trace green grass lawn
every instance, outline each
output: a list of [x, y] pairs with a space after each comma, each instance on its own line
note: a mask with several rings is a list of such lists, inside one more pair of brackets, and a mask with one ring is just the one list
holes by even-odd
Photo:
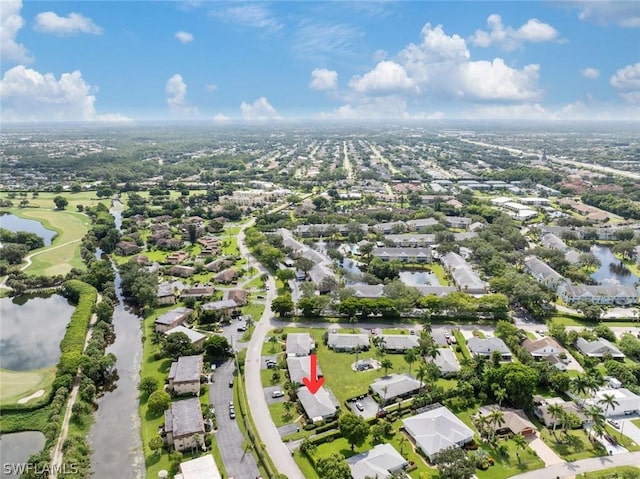
[[263, 344], [262, 349], [261, 356], [270, 356], [284, 352], [285, 343], [280, 339], [278, 339], [278, 342], [274, 344], [268, 342], [269, 337], [274, 335], [270, 335], [266, 337], [267, 341]]
[[640, 419], [635, 419], [631, 421], [632, 423], [638, 427], [640, 427]]
[[595, 448], [593, 443], [588, 439], [586, 431], [581, 429], [571, 430], [568, 433], [571, 442], [564, 444], [557, 442], [560, 440], [564, 440], [565, 436], [564, 432], [556, 431], [557, 440], [548, 429], [544, 428], [540, 432], [541, 439], [562, 458], [567, 461], [573, 461], [605, 455], [605, 450]]
[[434, 263], [430, 265], [430, 267], [431, 271], [435, 274], [439, 281], [441, 286], [448, 286], [451, 284], [450, 283], [445, 272], [444, 271], [443, 267], [439, 264]]
[[[106, 198], [98, 199], [95, 191], [83, 191], [78, 193], [64, 192], [60, 193], [52, 192], [38, 192], [38, 196], [34, 198], [31, 192], [26, 198], [29, 202], [29, 207], [34, 208], [47, 209], [51, 209], [55, 207], [53, 200], [58, 195], [62, 196], [68, 200], [67, 210], [77, 211], [77, 205], [89, 206], [93, 207], [102, 202], [105, 206], [110, 207], [111, 203], [111, 198]], [[18, 205], [23, 198], [19, 196], [11, 200], [14, 205]], [[0, 194], [0, 198], [9, 199], [6, 192]], [[24, 208], [23, 211], [29, 208]]]
[[508, 453], [507, 455], [502, 455], [497, 449], [490, 445], [483, 444], [480, 449], [486, 450], [495, 461], [494, 465], [485, 470], [477, 470], [476, 474], [479, 479], [503, 479], [528, 471], [544, 468], [544, 462], [536, 455], [532, 449], [528, 447], [524, 450], [518, 449], [512, 439], [506, 440], [498, 440], [498, 446], [506, 444]]
[[624, 447], [630, 451], [640, 451], [640, 444], [636, 444], [633, 440], [624, 434], [623, 435], [624, 430], [617, 430], [612, 427], [607, 423], [605, 425], [606, 431], [620, 443]]
[[384, 329], [383, 330], [383, 334], [388, 335], [405, 335], [409, 334], [407, 330], [407, 329], [390, 328], [386, 328]]
[[13, 371], [0, 369], [0, 383], [2, 387], [0, 390], [0, 405], [16, 404], [19, 399], [27, 397], [40, 390], [44, 390], [44, 394], [37, 398], [31, 399], [27, 404], [33, 404], [49, 394], [56, 372], [56, 366], [41, 369], [28, 371]]
[[[599, 471], [585, 473], [576, 475], [574, 479], [616, 479], [624, 477], [625, 472], [630, 474], [635, 473], [637, 478], [640, 474], [640, 468], [631, 466], [619, 466], [621, 467], [610, 468]], [[629, 477], [635, 477], [630, 475]]]
[[290, 410], [288, 416], [284, 407], [284, 402], [274, 402], [276, 403], [269, 404], [268, 408], [276, 426], [278, 427], [293, 423], [299, 414], [294, 407]]

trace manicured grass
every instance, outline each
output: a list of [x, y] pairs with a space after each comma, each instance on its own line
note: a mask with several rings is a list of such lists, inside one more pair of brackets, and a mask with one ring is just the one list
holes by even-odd
[[443, 267], [439, 264], [434, 263], [430, 265], [430, 267], [431, 271], [435, 274], [439, 281], [441, 286], [448, 286], [451, 284], [450, 283], [445, 272], [444, 271]]
[[466, 345], [466, 340], [462, 334], [459, 330], [455, 329], [451, 331], [456, 339], [457, 345], [459, 345], [461, 350], [462, 356], [465, 358], [471, 359], [471, 354], [470, 354]]
[[631, 421], [632, 423], [638, 427], [640, 427], [640, 419], [635, 419]]
[[[286, 370], [266, 369], [261, 369], [260, 374], [261, 378], [261, 382], [264, 387], [268, 387], [278, 385], [283, 385], [285, 381], [286, 377]], [[280, 371], [280, 380], [276, 382], [272, 382], [272, 378], [275, 371]]]
[[387, 328], [383, 329], [383, 334], [388, 335], [405, 335], [409, 334], [407, 330], [407, 329], [406, 329]]
[[285, 344], [282, 340], [278, 338], [278, 342], [274, 344], [268, 342], [268, 338], [272, 336], [267, 336], [267, 342], [263, 343], [261, 355], [264, 356], [270, 356], [282, 353], [284, 350]]
[[[55, 207], [53, 200], [58, 195], [62, 196], [68, 200], [67, 210], [77, 211], [77, 205], [96, 207], [98, 203], [102, 203], [109, 208], [111, 204], [111, 198], [98, 199], [95, 191], [83, 191], [78, 193], [64, 192], [59, 193], [53, 192], [39, 192], [35, 199], [31, 193], [25, 198], [29, 201], [29, 207], [36, 207], [42, 209], [51, 209]], [[23, 198], [19, 196], [11, 200], [14, 205], [18, 205]], [[0, 198], [8, 199], [7, 193], [1, 193]], [[25, 207], [22, 211], [30, 209]]]
[[269, 404], [268, 408], [276, 426], [278, 427], [293, 423], [296, 418], [299, 414], [294, 407], [289, 411], [289, 415], [287, 416], [284, 406], [283, 407], [284, 402], [274, 402], [276, 403]]
[[[56, 367], [50, 367], [37, 370], [25, 371], [13, 371], [0, 369], [0, 384], [3, 386], [0, 390], [0, 405], [16, 404], [19, 399], [26, 397], [39, 390], [44, 389], [45, 393], [40, 398], [47, 396], [50, 391], [52, 383], [55, 377]], [[34, 398], [26, 404], [37, 402], [38, 398]]]
[[624, 447], [630, 451], [640, 451], [640, 444], [636, 444], [633, 440], [624, 434], [623, 435], [624, 430], [617, 430], [612, 427], [607, 423], [605, 426], [607, 432], [613, 437]]
[[585, 431], [581, 429], [571, 430], [568, 432], [570, 443], [564, 444], [557, 442], [565, 440], [565, 436], [564, 432], [556, 431], [557, 440], [547, 428], [540, 430], [540, 436], [548, 446], [552, 448], [560, 457], [567, 461], [574, 461], [594, 457], [598, 457], [605, 454], [604, 449], [595, 449], [594, 444], [589, 440]]
[[635, 473], [637, 477], [640, 473], [640, 468], [631, 466], [622, 466], [618, 467], [610, 468], [604, 470], [579, 474], [574, 479], [616, 479], [624, 477], [624, 473]]
[[510, 439], [506, 440], [499, 440], [497, 445], [507, 445], [508, 455], [503, 455], [495, 448], [489, 445], [484, 444], [479, 448], [488, 452], [490, 456], [494, 458], [495, 464], [484, 471], [476, 470], [476, 476], [480, 479], [503, 479], [528, 471], [544, 468], [544, 462], [536, 455], [532, 449], [528, 447], [524, 450], [518, 449], [513, 440]]

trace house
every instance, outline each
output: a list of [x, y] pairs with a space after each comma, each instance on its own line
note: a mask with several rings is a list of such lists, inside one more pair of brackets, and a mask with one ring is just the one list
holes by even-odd
[[180, 356], [177, 361], [174, 361], [171, 365], [168, 377], [168, 383], [169, 389], [178, 395], [183, 395], [188, 394], [199, 395], [200, 391], [200, 381], [203, 365], [203, 359], [202, 355]]
[[179, 474], [174, 475], [174, 479], [223, 479], [211, 453], [203, 456], [187, 461], [181, 463], [179, 467]]
[[540, 242], [545, 248], [552, 249], [558, 249], [564, 252], [569, 249], [566, 243], [554, 234], [552, 233], [546, 233], [540, 238]]
[[171, 254], [166, 257], [165, 262], [171, 264], [176, 265], [181, 263], [186, 260], [189, 256], [188, 253], [182, 251], [178, 251], [176, 252]]
[[536, 256], [529, 256], [524, 259], [524, 269], [532, 275], [537, 281], [554, 290], [561, 284], [567, 281], [564, 277]]
[[181, 265], [175, 265], [170, 268], [169, 273], [170, 275], [180, 277], [184, 277], [184, 278], [192, 276], [196, 273], [196, 269], [193, 267]]
[[308, 333], [288, 333], [286, 341], [286, 351], [287, 357], [293, 357], [308, 356], [315, 347], [315, 343]]
[[562, 347], [551, 337], [546, 337], [536, 340], [528, 338], [521, 344], [532, 356], [535, 359], [544, 359], [548, 361], [557, 368], [561, 370], [566, 370], [566, 366], [562, 361], [559, 356], [563, 354], [568, 356], [569, 353]]
[[637, 304], [639, 293], [633, 286], [627, 285], [583, 285], [563, 284], [558, 288], [558, 292], [561, 297], [566, 303], [571, 304], [582, 301], [603, 305], [626, 305]]
[[385, 261], [397, 260], [404, 263], [418, 263], [422, 264], [432, 262], [432, 256], [430, 248], [394, 248], [378, 247], [373, 249], [372, 254], [373, 258], [378, 258]]
[[353, 290], [353, 296], [357, 298], [379, 298], [384, 297], [384, 285], [353, 284], [347, 286], [347, 288]]
[[316, 287], [320, 294], [329, 292], [332, 285], [333, 284], [337, 283], [337, 279], [333, 270], [328, 264], [320, 263], [312, 267], [308, 274], [311, 281]]
[[490, 359], [494, 351], [498, 351], [502, 361], [511, 361], [512, 357], [512, 353], [503, 341], [499, 338], [494, 337], [485, 339], [473, 336], [467, 340], [467, 346], [471, 354], [475, 356], [482, 356]]
[[441, 262], [446, 270], [449, 272], [460, 291], [470, 294], [482, 294], [488, 292], [489, 286], [487, 282], [483, 281], [462, 256], [454, 252], [449, 252], [441, 257]]
[[228, 268], [218, 273], [214, 276], [214, 280], [219, 283], [228, 284], [233, 282], [239, 277], [240, 273], [236, 270], [232, 268]]
[[403, 353], [410, 349], [418, 347], [419, 341], [417, 335], [381, 335], [378, 336], [380, 343], [384, 350], [390, 353]]
[[141, 251], [141, 249], [135, 242], [127, 241], [121, 241], [116, 244], [116, 253], [120, 255], [126, 256], [135, 254]]
[[201, 305], [200, 309], [207, 314], [215, 316], [218, 320], [227, 319], [236, 311], [238, 306], [236, 302], [230, 299], [225, 299], [227, 300], [222, 300], [210, 302]]
[[227, 300], [231, 300], [235, 302], [239, 306], [246, 305], [248, 296], [248, 291], [243, 289], [234, 289], [232, 290], [227, 290], [225, 293], [225, 297]]
[[194, 310], [184, 307], [178, 307], [167, 312], [158, 317], [154, 322], [156, 332], [165, 332], [182, 324], [189, 319]]
[[442, 286], [420, 285], [412, 285], [413, 288], [419, 291], [421, 295], [426, 296], [430, 295], [434, 295], [438, 297], [442, 297], [457, 291], [457, 288], [452, 286]]
[[403, 420], [403, 427], [419, 451], [431, 461], [434, 455], [443, 450], [451, 447], [462, 446], [472, 441], [475, 433], [453, 413], [439, 404], [435, 403], [423, 409], [421, 413]]
[[610, 357], [617, 360], [623, 360], [625, 356], [613, 343], [603, 338], [599, 338], [593, 341], [588, 341], [583, 338], [579, 337], [576, 342], [576, 347], [583, 355], [590, 357], [601, 358]]
[[[310, 378], [310, 361], [308, 356], [302, 356], [300, 357], [287, 357], [287, 367], [289, 374], [289, 378], [292, 383], [296, 383], [303, 384], [303, 378], [305, 377]], [[319, 365], [317, 365], [317, 377], [323, 377], [322, 371]]]
[[393, 474], [407, 467], [408, 461], [390, 444], [379, 444], [369, 451], [353, 456], [347, 459], [351, 472], [352, 479], [365, 479], [370, 478], [387, 479]]
[[164, 431], [168, 445], [173, 447], [176, 451], [184, 451], [196, 445], [200, 447], [204, 447], [204, 424], [200, 402], [199, 398], [191, 398], [172, 402], [170, 408], [165, 411], [164, 416], [165, 422]]
[[173, 288], [173, 284], [166, 282], [159, 284], [156, 296], [156, 300], [159, 306], [166, 305], [171, 305], [176, 303], [176, 299]]
[[492, 427], [497, 434], [521, 434], [526, 437], [527, 436], [534, 435], [537, 431], [536, 426], [530, 421], [523, 410], [503, 408], [497, 405], [481, 406], [476, 417], [485, 416], [490, 416], [494, 410], [499, 410], [503, 412], [503, 421], [500, 423], [493, 423], [488, 427]]
[[460, 365], [455, 354], [452, 349], [446, 347], [437, 349], [438, 353], [434, 359], [430, 356], [425, 356], [425, 361], [434, 363], [440, 371], [442, 376], [448, 377], [457, 375], [461, 370]]
[[397, 233], [403, 232], [407, 230], [407, 225], [402, 221], [393, 221], [395, 222], [380, 223], [372, 226], [372, 230], [375, 232], [384, 234]]
[[580, 408], [573, 401], [565, 401], [559, 397], [551, 398], [534, 397], [534, 413], [547, 428], [552, 428], [561, 424], [562, 419], [553, 415], [549, 412], [549, 407], [553, 405], [559, 405], [565, 413], [571, 413], [577, 416], [580, 420], [582, 424], [587, 421], [587, 417], [582, 413]]
[[[608, 389], [602, 389], [596, 392], [594, 398], [585, 400], [585, 404], [598, 405], [603, 409], [605, 416], [609, 416], [630, 415], [640, 411], [640, 396], [639, 396], [625, 388], [619, 388], [615, 389], [612, 388]], [[605, 399], [605, 395], [612, 396], [617, 404], [609, 405], [603, 402]]]
[[191, 329], [187, 328], [183, 326], [178, 326], [163, 332], [167, 336], [171, 334], [182, 332], [188, 337], [191, 343], [195, 350], [201, 351], [204, 345], [207, 336]]
[[463, 229], [467, 229], [470, 225], [472, 223], [472, 219], [464, 217], [452, 216], [445, 216], [445, 224], [450, 227], [455, 228]]
[[430, 227], [439, 224], [437, 220], [433, 218], [426, 218], [422, 219], [416, 219], [407, 221], [406, 224], [409, 229], [413, 231], [418, 231], [422, 229]]
[[423, 234], [417, 233], [415, 234], [391, 234], [385, 235], [385, 240], [393, 243], [395, 247], [424, 247], [429, 246], [435, 243], [435, 234]]
[[234, 264], [233, 260], [225, 258], [219, 258], [205, 265], [205, 267], [208, 271], [215, 272], [219, 272], [226, 268], [228, 268]]
[[186, 298], [205, 299], [214, 295], [215, 289], [209, 286], [196, 286], [186, 288], [180, 293], [180, 298], [184, 300]]
[[329, 332], [327, 345], [331, 349], [337, 352], [351, 352], [357, 349], [360, 351], [368, 350], [370, 346], [369, 341], [369, 334], [351, 334], [335, 333]]
[[421, 387], [421, 382], [416, 379], [410, 374], [391, 374], [378, 379], [369, 387], [373, 394], [375, 394], [380, 404], [383, 405], [393, 402], [397, 399], [409, 397], [418, 392]]
[[304, 411], [309, 420], [314, 423], [326, 420], [335, 419], [337, 411], [339, 407], [339, 403], [329, 389], [323, 386], [314, 394], [310, 393], [307, 387], [302, 387], [297, 390], [297, 396]]

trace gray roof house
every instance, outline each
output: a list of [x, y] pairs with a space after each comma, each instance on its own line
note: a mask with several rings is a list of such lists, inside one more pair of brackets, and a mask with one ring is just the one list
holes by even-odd
[[385, 351], [393, 353], [402, 353], [408, 350], [413, 348], [418, 347], [419, 341], [417, 335], [403, 335], [396, 334], [392, 335], [380, 335], [379, 337], [383, 342], [383, 346]]
[[[303, 377], [310, 377], [310, 360], [308, 356], [301, 357], [287, 357], [287, 365], [290, 381], [296, 383], [303, 384]], [[319, 364], [317, 366], [317, 377], [323, 377], [323, 374]]]
[[499, 351], [502, 361], [510, 361], [512, 358], [512, 353], [503, 341], [499, 338], [494, 337], [483, 339], [475, 336], [467, 340], [467, 346], [471, 354], [477, 356], [491, 357], [491, 356], [494, 351]]
[[632, 285], [584, 285], [562, 284], [558, 289], [558, 293], [566, 303], [570, 304], [581, 301], [585, 301], [594, 303], [607, 305], [611, 304], [624, 305], [637, 304], [639, 299], [639, 292]]
[[306, 387], [300, 387], [297, 392], [297, 396], [308, 418], [314, 423], [324, 420], [334, 418], [339, 407], [339, 403], [329, 389], [322, 387], [314, 394], [311, 394]]
[[421, 388], [421, 383], [411, 375], [407, 374], [391, 374], [376, 380], [370, 387], [371, 391], [377, 395], [381, 404], [386, 404], [400, 398], [405, 398], [410, 396]]
[[181, 451], [186, 449], [193, 444], [194, 435], [198, 437], [198, 441], [202, 446], [204, 431], [204, 425], [200, 401], [197, 397], [184, 400], [172, 402], [170, 408], [166, 410], [164, 414], [165, 422], [164, 426], [168, 444], [173, 445], [175, 449]]
[[540, 239], [541, 244], [545, 247], [551, 249], [558, 249], [562, 251], [565, 251], [569, 249], [566, 243], [553, 233], [545, 233]]
[[435, 358], [428, 356], [425, 357], [425, 361], [434, 363], [439, 369], [443, 377], [444, 376], [453, 376], [458, 374], [461, 368], [456, 356], [452, 349], [447, 347], [443, 348], [438, 348], [438, 353]]
[[202, 373], [203, 363], [203, 359], [202, 355], [180, 356], [177, 361], [174, 361], [171, 365], [168, 377], [169, 384], [169, 388], [178, 394], [199, 394], [200, 388], [200, 378]]
[[358, 298], [377, 298], [384, 297], [384, 285], [353, 284], [346, 287], [354, 291], [354, 296]]
[[353, 479], [364, 479], [369, 478], [388, 479], [392, 474], [401, 470], [408, 465], [408, 461], [390, 444], [378, 444], [372, 449], [363, 453], [353, 456], [347, 459]]
[[449, 252], [441, 257], [441, 262], [446, 270], [451, 274], [456, 285], [460, 291], [472, 294], [480, 294], [488, 292], [489, 284], [483, 281], [462, 256], [454, 252]]
[[381, 259], [384, 261], [398, 260], [404, 263], [430, 263], [432, 259], [431, 249], [427, 248], [393, 247], [394, 248], [382, 247], [373, 248], [372, 255], [373, 257]]
[[403, 420], [403, 426], [405, 430], [410, 436], [415, 444], [430, 461], [436, 453], [451, 447], [461, 446], [472, 441], [475, 433], [469, 427], [450, 411], [446, 408], [436, 403], [433, 408], [409, 418]]
[[188, 337], [192, 344], [196, 349], [201, 349], [207, 336], [191, 329], [187, 328], [183, 326], [178, 326], [163, 332], [167, 336], [174, 333], [182, 332]]
[[304, 356], [308, 356], [315, 347], [315, 343], [312, 338], [308, 333], [288, 333], [286, 341], [286, 353], [288, 357]]
[[588, 341], [583, 338], [579, 337], [576, 342], [576, 348], [583, 354], [590, 357], [602, 358], [609, 355], [614, 359], [622, 360], [625, 356], [613, 343], [603, 338], [599, 338], [593, 341]]
[[179, 307], [166, 312], [160, 316], [154, 321], [155, 329], [158, 332], [164, 332], [177, 326], [181, 325], [190, 317], [194, 310], [184, 307]]
[[406, 221], [406, 224], [410, 230], [418, 230], [438, 224], [438, 221], [434, 218], [423, 218], [421, 219], [417, 219]]
[[368, 350], [370, 346], [369, 341], [369, 334], [351, 334], [335, 333], [329, 332], [327, 346], [335, 351], [351, 352], [357, 348], [361, 351]]
[[535, 279], [548, 287], [555, 289], [562, 283], [567, 281], [564, 277], [536, 256], [528, 256], [524, 261], [524, 269], [532, 275]]

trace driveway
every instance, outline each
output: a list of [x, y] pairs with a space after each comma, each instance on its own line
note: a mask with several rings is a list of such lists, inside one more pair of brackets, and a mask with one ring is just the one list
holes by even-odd
[[[634, 414], [635, 415], [623, 416], [619, 416], [614, 419], [621, 425], [620, 432], [632, 439], [636, 444], [640, 444], [640, 428], [631, 422], [633, 420], [638, 419], [640, 415]], [[614, 435], [618, 437], [618, 434]]]
[[214, 382], [210, 384], [210, 404], [215, 407], [217, 423], [216, 441], [221, 454], [224, 465], [229, 477], [246, 478], [252, 478], [260, 475], [256, 462], [251, 452], [244, 453], [243, 448], [244, 438], [235, 420], [229, 418], [229, 403], [233, 398], [233, 388], [229, 388], [229, 381], [234, 378], [233, 373], [235, 368], [233, 361], [229, 360], [217, 367], [214, 373]]
[[370, 418], [375, 417], [379, 409], [379, 404], [370, 396], [368, 395], [363, 398], [358, 401], [358, 402], [362, 403], [363, 409], [362, 411], [358, 410], [356, 406], [356, 401], [349, 403], [349, 407], [353, 413], [366, 419]]
[[574, 477], [579, 474], [622, 466], [637, 466], [640, 462], [640, 452], [630, 452], [613, 456], [606, 456], [581, 460], [572, 462], [565, 462], [544, 468], [513, 476], [511, 479], [529, 479]]
[[564, 461], [537, 435], [527, 438], [530, 448], [536, 452], [536, 453], [545, 464], [546, 467], [563, 463]]

